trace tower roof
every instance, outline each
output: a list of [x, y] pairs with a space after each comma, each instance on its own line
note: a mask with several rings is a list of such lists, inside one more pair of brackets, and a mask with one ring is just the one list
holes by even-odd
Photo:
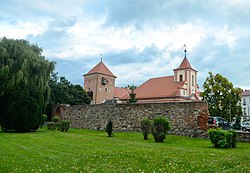
[[191, 69], [195, 71], [197, 70], [193, 69], [188, 60], [185, 56], [182, 62], [178, 68], [174, 69], [175, 70], [187, 69]]
[[102, 62], [100, 62], [93, 68], [87, 73], [84, 75], [84, 76], [92, 74], [102, 74], [113, 77], [117, 78], [116, 77], [110, 70], [109, 70], [105, 64], [101, 61]]

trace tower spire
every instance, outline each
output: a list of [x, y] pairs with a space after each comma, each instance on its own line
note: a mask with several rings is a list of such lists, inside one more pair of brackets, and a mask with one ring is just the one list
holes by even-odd
[[101, 61], [102, 63], [102, 54], [100, 54]]
[[187, 50], [186, 49], [186, 45], [184, 43], [184, 56], [186, 59], [186, 54]]

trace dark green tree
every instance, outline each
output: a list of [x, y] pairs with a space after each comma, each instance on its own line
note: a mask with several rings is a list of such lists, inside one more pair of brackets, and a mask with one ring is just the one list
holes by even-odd
[[48, 84], [50, 75], [54, 69], [54, 63], [47, 60], [42, 55], [42, 49], [35, 45], [30, 44], [29, 41], [9, 39], [5, 38], [0, 39], [0, 109], [0, 120], [1, 128], [5, 131], [13, 131], [22, 132], [33, 131], [38, 129], [42, 118], [42, 114], [49, 100], [50, 92], [50, 88]]
[[49, 104], [47, 107], [46, 113], [48, 116], [50, 120], [51, 116], [52, 110], [53, 105], [58, 104], [81, 105], [79, 104], [90, 104], [91, 101], [87, 94], [82, 87], [82, 86], [73, 84], [64, 77], [58, 77], [58, 73], [52, 73], [52, 74], [49, 81], [49, 85], [51, 89], [51, 94]]
[[241, 95], [241, 89], [239, 88], [234, 88], [233, 83], [229, 82], [227, 78], [219, 74], [213, 75], [212, 72], [209, 72], [209, 75], [206, 79], [203, 85], [203, 90], [204, 90], [201, 94], [202, 99], [207, 101], [208, 102], [209, 112], [211, 116], [219, 116], [231, 121], [233, 117], [242, 115], [242, 109], [240, 104], [239, 103], [241, 100], [240, 93]]

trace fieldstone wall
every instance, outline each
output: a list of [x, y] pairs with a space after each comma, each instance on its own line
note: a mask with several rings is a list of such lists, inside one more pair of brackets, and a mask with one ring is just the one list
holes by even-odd
[[170, 120], [172, 127], [170, 134], [180, 135], [184, 136], [203, 137], [207, 137], [207, 127], [208, 107], [207, 102], [180, 102], [176, 103], [168, 103], [126, 104], [106, 105], [108, 104], [94, 105], [60, 106], [55, 107], [55, 110], [60, 113], [62, 119], [71, 121], [71, 127], [78, 128], [84, 128], [91, 129], [104, 130], [108, 121], [112, 119], [113, 125], [113, 129], [116, 131], [140, 131], [140, 123], [142, 119], [146, 118], [153, 119], [154, 117], [161, 116], [167, 117]]
[[250, 132], [237, 132], [238, 140], [240, 142], [250, 142]]

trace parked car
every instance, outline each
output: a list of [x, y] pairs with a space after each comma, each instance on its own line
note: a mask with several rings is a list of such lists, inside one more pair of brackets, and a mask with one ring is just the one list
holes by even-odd
[[250, 121], [244, 121], [246, 122], [242, 122], [241, 125], [241, 129], [244, 131], [250, 131]]
[[209, 116], [208, 119], [208, 123], [209, 125], [213, 125], [223, 129], [223, 130], [227, 130], [232, 129], [232, 127], [229, 122], [225, 119], [220, 117], [213, 117]]

